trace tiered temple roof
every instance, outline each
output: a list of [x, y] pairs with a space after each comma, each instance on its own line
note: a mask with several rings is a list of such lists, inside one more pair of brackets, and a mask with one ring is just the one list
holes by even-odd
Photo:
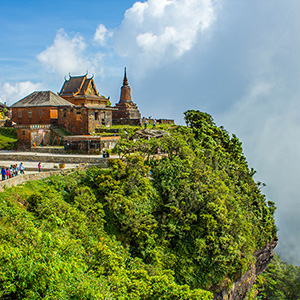
[[96, 105], [105, 106], [108, 100], [108, 98], [99, 95], [94, 82], [93, 77], [87, 79], [87, 74], [82, 76], [72, 76], [70, 75], [68, 81], [66, 78], [59, 95], [60, 96], [76, 105], [94, 106]]

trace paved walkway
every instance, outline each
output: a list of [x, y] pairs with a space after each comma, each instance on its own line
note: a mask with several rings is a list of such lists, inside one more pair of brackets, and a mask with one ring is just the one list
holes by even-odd
[[[85, 168], [89, 165], [95, 164], [100, 165], [104, 168], [107, 163], [107, 158], [103, 158], [99, 155], [91, 155], [69, 154], [46, 153], [14, 151], [0, 151], [0, 169], [3, 165], [6, 168], [12, 165], [19, 165], [21, 161], [25, 167], [25, 175], [19, 175], [13, 178], [0, 181], [0, 191], [2, 191], [5, 186], [14, 186], [25, 182], [29, 180], [36, 180], [48, 177], [50, 175], [59, 173], [64, 174], [72, 169], [79, 167], [80, 168]], [[42, 167], [42, 172], [38, 173], [38, 163], [41, 161]], [[64, 164], [64, 168], [60, 168], [60, 163]], [[115, 155], [110, 158], [119, 158]], [[63, 163], [65, 161], [69, 161], [69, 163]]]
[[[5, 168], [15, 164], [19, 165], [21, 161], [25, 167], [25, 173], [27, 174], [34, 173], [38, 172], [38, 164], [40, 160], [42, 164], [42, 172], [54, 171], [59, 170], [61, 158], [65, 158], [68, 157], [77, 159], [75, 163], [65, 163], [64, 169], [70, 169], [78, 167], [82, 165], [82, 162], [85, 162], [87, 158], [97, 161], [103, 157], [99, 155], [91, 155], [69, 154], [45, 153], [18, 151], [0, 150], [0, 167], [4, 166]], [[54, 163], [47, 161], [49, 157], [53, 158]], [[118, 158], [118, 155], [112, 155], [111, 158]]]
[[[24, 167], [25, 165], [25, 170], [26, 174], [29, 173], [33, 173], [38, 172], [38, 165], [39, 161], [38, 160], [35, 162], [30, 161], [26, 162], [25, 159], [23, 162], [22, 160]], [[50, 163], [44, 162], [40, 165], [42, 165], [42, 171], [54, 171], [59, 169], [59, 164], [57, 163]], [[0, 160], [0, 167], [4, 166], [6, 168], [10, 167], [12, 165], [20, 165], [20, 161], [10, 160]], [[74, 168], [78, 167], [80, 164], [65, 164], [65, 168], [67, 169]]]
[[62, 169], [58, 169], [56, 171], [40, 172], [27, 172], [24, 174], [20, 174], [12, 178], [6, 179], [2, 181], [0, 181], [0, 191], [4, 191], [5, 187], [10, 187], [19, 185], [24, 183], [28, 181], [31, 181], [44, 179], [52, 175], [59, 174], [65, 174], [69, 172], [72, 172], [72, 169], [66, 169], [60, 170]]
[[[44, 168], [49, 169], [54, 168], [60, 164], [65, 164], [69, 168], [75, 167], [81, 165], [82, 163], [89, 164], [97, 164], [103, 167], [107, 166], [107, 158], [104, 158], [100, 155], [92, 155], [76, 154], [54, 153], [25, 152], [19, 151], [0, 151], [0, 162], [5, 166], [22, 162], [26, 165], [31, 168], [36, 168], [39, 161], [44, 165]], [[113, 158], [118, 158], [117, 154], [110, 157]]]
[[[103, 156], [99, 155], [81, 154], [76, 154], [58, 153], [48, 153], [30, 152], [22, 151], [4, 150], [0, 150], [0, 156], [1, 154], [6, 155], [17, 155], [30, 156], [34, 155], [40, 157], [50, 157], [48, 156], [57, 157], [74, 157], [83, 158], [87, 157], [94, 158], [100, 158]], [[119, 156], [117, 155], [112, 155], [109, 157], [114, 158], [119, 158]]]

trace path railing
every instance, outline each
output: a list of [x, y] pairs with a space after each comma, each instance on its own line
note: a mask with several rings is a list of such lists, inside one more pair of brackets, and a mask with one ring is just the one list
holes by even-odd
[[[40, 180], [48, 177], [54, 175], [62, 174], [66, 174], [74, 171], [79, 169], [77, 166], [76, 168], [70, 169], [63, 169], [65, 170], [60, 169], [53, 171], [44, 172], [40, 172], [28, 174], [20, 174], [12, 178], [7, 179], [2, 181], [0, 181], [0, 191], [3, 191], [5, 187], [10, 187], [18, 185], [24, 183], [28, 181]], [[80, 167], [80, 170], [86, 169], [88, 167], [86, 166], [82, 167]]]

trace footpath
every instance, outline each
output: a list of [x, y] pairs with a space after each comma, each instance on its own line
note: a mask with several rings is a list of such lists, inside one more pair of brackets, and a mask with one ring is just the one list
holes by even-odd
[[[98, 165], [103, 168], [107, 167], [108, 158], [104, 158], [99, 155], [94, 155], [54, 153], [25, 152], [18, 151], [0, 151], [0, 167], [4, 166], [6, 168], [12, 165], [20, 165], [21, 161], [25, 167], [25, 174], [20, 174], [15, 177], [1, 181], [0, 182], [0, 192], [6, 186], [8, 187], [17, 185], [30, 180], [37, 180], [45, 178], [54, 174], [65, 174], [77, 168], [84, 168], [90, 165]], [[38, 172], [38, 163], [41, 162], [42, 167], [41, 172]], [[118, 158], [114, 156], [110, 158]]]
[[[104, 158], [100, 155], [76, 154], [54, 153], [46, 153], [32, 152], [10, 151], [0, 151], [0, 161], [8, 161], [31, 162], [35, 162], [63, 164], [63, 163], [68, 164], [79, 164], [84, 163], [102, 165], [106, 166], [107, 162], [107, 158]], [[117, 158], [117, 156], [111, 156], [111, 158]]]

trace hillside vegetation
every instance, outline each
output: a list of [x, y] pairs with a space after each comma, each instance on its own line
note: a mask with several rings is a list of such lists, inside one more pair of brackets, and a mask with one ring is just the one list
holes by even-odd
[[256, 288], [258, 292], [257, 300], [280, 300], [284, 299], [289, 300], [295, 300], [300, 299], [300, 267], [281, 261], [280, 257], [275, 255], [275, 256], [269, 265], [266, 271], [259, 276], [257, 280], [257, 284]]
[[17, 148], [17, 136], [16, 129], [12, 128], [10, 128], [0, 127], [0, 150], [16, 150]]
[[[42, 181], [30, 182], [23, 186], [5, 190], [0, 196], [0, 298], [7, 299], [182, 299], [212, 299], [212, 291], [217, 291], [221, 283], [229, 285], [247, 271], [254, 261], [253, 253], [277, 236], [273, 216], [275, 208], [274, 203], [267, 200], [260, 190], [260, 184], [253, 181], [254, 169], [249, 170], [240, 142], [236, 136], [230, 137], [224, 129], [216, 126], [210, 115], [196, 111], [189, 111], [184, 114], [188, 126], [173, 127], [162, 139], [141, 140], [135, 143], [129, 139], [123, 138], [114, 150], [127, 160], [110, 160], [110, 169], [90, 168], [85, 172], [75, 172], [67, 176], [53, 176]], [[158, 158], [155, 154], [159, 150], [165, 153]]]

